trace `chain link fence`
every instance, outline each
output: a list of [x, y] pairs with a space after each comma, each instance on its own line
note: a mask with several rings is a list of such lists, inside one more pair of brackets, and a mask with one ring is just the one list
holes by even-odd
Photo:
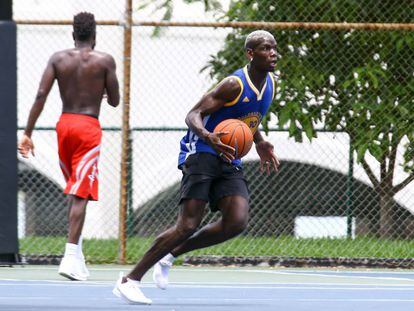
[[[127, 149], [122, 142], [122, 110], [103, 105], [100, 120], [104, 130], [100, 163], [100, 201], [89, 203], [83, 232], [86, 258], [90, 262], [135, 262], [158, 234], [175, 223], [178, 211], [177, 202], [181, 172], [176, 168], [180, 139], [185, 133], [184, 116], [206, 91], [220, 79], [244, 64], [243, 41], [247, 33], [257, 28], [257, 24], [241, 25], [250, 27], [214, 27], [213, 22], [259, 22], [276, 36], [279, 57], [277, 70], [278, 94], [263, 127], [282, 164], [278, 174], [267, 176], [259, 174], [258, 156], [253, 148], [245, 158], [244, 165], [251, 193], [249, 226], [241, 236], [220, 245], [190, 253], [186, 260], [193, 263], [218, 262], [256, 263], [265, 260], [271, 264], [291, 264], [291, 258], [297, 264], [366, 264], [405, 267], [413, 257], [414, 213], [413, 156], [413, 69], [414, 27], [411, 23], [414, 17], [408, 1], [401, 1], [398, 5], [389, 1], [298, 1], [246, 1], [222, 2], [223, 10], [214, 10], [205, 15], [203, 1], [190, 5], [174, 4], [170, 27], [151, 22], [172, 9], [168, 7], [151, 14], [157, 1], [141, 9], [141, 1], [133, 1], [131, 48], [130, 113]], [[24, 126], [43, 68], [52, 52], [72, 46], [70, 20], [78, 11], [92, 11], [100, 22], [97, 31], [97, 48], [115, 56], [120, 85], [124, 85], [124, 59], [125, 3], [114, 1], [60, 1], [58, 6], [52, 1], [16, 1], [14, 5], [14, 17], [18, 24], [18, 120], [20, 130]], [[36, 147], [36, 157], [29, 160], [19, 159], [19, 232], [21, 253], [31, 260], [61, 256], [67, 233], [67, 203], [62, 193], [64, 182], [58, 163], [54, 126], [60, 114], [60, 101], [56, 85], [50, 95], [33, 137]], [[125, 184], [121, 179], [122, 148], [129, 150]], [[220, 216], [206, 211], [204, 224]], [[121, 187], [126, 187], [126, 207], [121, 204]], [[193, 13], [180, 14], [183, 5]], [[122, 253], [122, 243], [126, 243], [126, 258]], [[341, 22], [356, 23], [352, 29]], [[200, 20], [210, 25], [201, 28]]]

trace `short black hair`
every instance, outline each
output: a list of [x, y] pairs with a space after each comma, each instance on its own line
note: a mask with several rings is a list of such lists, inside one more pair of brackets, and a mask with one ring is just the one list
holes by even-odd
[[76, 39], [80, 41], [86, 41], [92, 38], [95, 34], [96, 28], [96, 24], [95, 19], [93, 14], [86, 12], [81, 12], [74, 16], [73, 23], [73, 29], [75, 36]]

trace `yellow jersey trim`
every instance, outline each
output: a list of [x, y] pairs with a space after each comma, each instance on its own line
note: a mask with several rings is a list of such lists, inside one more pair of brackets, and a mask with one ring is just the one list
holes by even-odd
[[274, 75], [271, 73], [269, 73], [273, 86], [272, 101], [275, 97], [276, 93], [276, 83]]
[[243, 69], [243, 71], [246, 77], [246, 79], [249, 85], [252, 89], [256, 95], [257, 96], [257, 100], [261, 100], [263, 96], [265, 90], [267, 86], [267, 78], [265, 82], [265, 83], [262, 88], [260, 92], [259, 91], [253, 83], [250, 78], [249, 73], [248, 75], [247, 64]]
[[241, 80], [238, 76], [230, 76], [226, 78], [235, 78], [236, 80], [239, 84], [241, 88], [241, 90], [237, 97], [232, 101], [223, 105], [226, 107], [232, 106], [236, 104], [240, 98], [243, 92], [244, 88], [243, 84]]

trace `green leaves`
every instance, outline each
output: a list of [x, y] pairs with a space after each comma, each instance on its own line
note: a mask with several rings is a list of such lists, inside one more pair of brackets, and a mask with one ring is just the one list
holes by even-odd
[[[143, 0], [136, 9], [139, 10], [150, 8], [152, 9], [152, 13], [163, 12], [162, 21], [169, 21], [172, 19], [174, 12], [174, 0]], [[218, 11], [222, 9], [221, 4], [219, 0], [183, 0], [185, 3], [190, 4], [201, 2], [204, 4], [204, 8], [205, 12], [213, 10]], [[154, 37], [161, 35], [163, 29], [160, 27], [155, 27], [153, 34]]]
[[[357, 160], [361, 161], [368, 153], [381, 163], [387, 161], [391, 150], [401, 143], [405, 146], [403, 167], [407, 170], [413, 170], [414, 146], [414, 68], [414, 33], [407, 31], [390, 31], [324, 30], [274, 30], [279, 57], [277, 67], [279, 72], [277, 98], [270, 111], [277, 117], [279, 127], [288, 130], [290, 136], [300, 142], [304, 133], [309, 140], [316, 136], [315, 126], [329, 130], [344, 130], [351, 136], [354, 149], [357, 153]], [[241, 0], [233, 2], [224, 18], [233, 21], [259, 21], [356, 22], [408, 22], [414, 19], [411, 1], [400, 1], [398, 4], [390, 0], [379, 2], [375, 0], [358, 1], [352, 0], [335, 1], [325, 0], [304, 0], [278, 1], [276, 6], [274, 1], [266, 0], [260, 1]], [[210, 62], [212, 75], [220, 79], [230, 71], [244, 65], [243, 38], [252, 29], [237, 29], [226, 38], [225, 48]], [[269, 118], [265, 118], [263, 122], [268, 122]]]

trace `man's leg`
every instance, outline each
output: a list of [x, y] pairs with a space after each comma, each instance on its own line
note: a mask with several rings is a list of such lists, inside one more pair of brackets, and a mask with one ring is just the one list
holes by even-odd
[[248, 215], [249, 207], [248, 202], [244, 197], [238, 196], [228, 196], [220, 200], [218, 206], [223, 216], [216, 222], [206, 225], [185, 241], [170, 252], [175, 258], [187, 252], [217, 244], [223, 242], [240, 234], [246, 228], [248, 221]]
[[75, 196], [71, 196], [71, 205], [69, 211], [69, 228], [68, 243], [78, 244], [82, 231], [85, 219], [86, 213], [86, 207], [89, 199], [85, 199]]
[[71, 196], [70, 201], [70, 206], [68, 214], [69, 222], [69, 226], [68, 243], [66, 243], [65, 252], [59, 267], [59, 274], [72, 280], [86, 280], [87, 278], [86, 267], [84, 267], [84, 259], [81, 260], [79, 254], [79, 241], [82, 231], [86, 213], [86, 206], [89, 200], [75, 196]]
[[158, 236], [149, 250], [145, 253], [143, 257], [126, 277], [120, 276], [113, 290], [113, 292], [116, 296], [124, 298], [131, 303], [144, 304], [151, 304], [151, 300], [149, 299], [141, 292], [139, 283], [144, 274], [155, 264], [172, 249], [192, 235], [200, 223], [202, 219], [206, 202], [201, 200], [190, 199], [183, 202], [178, 218], [177, 222], [175, 226], [167, 230]]
[[154, 266], [153, 279], [159, 289], [166, 289], [168, 285], [168, 278], [169, 270], [177, 256], [193, 250], [203, 248], [223, 242], [241, 233], [246, 228], [248, 219], [248, 209], [249, 209], [247, 200], [241, 196], [228, 196], [230, 197], [225, 197], [219, 201], [219, 208], [221, 211], [222, 215], [221, 219], [213, 223], [206, 225], [189, 238], [172, 250], [168, 255], [164, 257]]
[[205, 201], [193, 199], [189, 199], [183, 201], [176, 225], [167, 230], [158, 236], [151, 247], [128, 275], [127, 278], [140, 281], [143, 276], [150, 268], [175, 247], [186, 240], [195, 232], [203, 217], [206, 203]]

